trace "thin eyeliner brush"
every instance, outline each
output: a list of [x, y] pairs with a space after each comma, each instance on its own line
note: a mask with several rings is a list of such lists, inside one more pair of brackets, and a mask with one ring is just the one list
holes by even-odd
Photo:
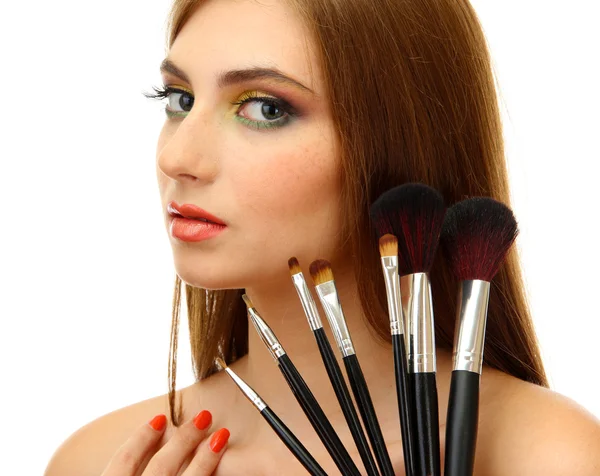
[[413, 407], [412, 415], [416, 436], [413, 440], [416, 457], [414, 463], [418, 476], [441, 476], [440, 455], [439, 416], [436, 377], [436, 364], [434, 318], [434, 312], [429, 274], [435, 257], [446, 212], [446, 207], [442, 196], [438, 191], [426, 185], [417, 183], [409, 183], [388, 190], [378, 198], [390, 212], [386, 217], [388, 232], [396, 236], [398, 240], [398, 265], [401, 278], [403, 311], [408, 325], [406, 330], [410, 335], [409, 350], [408, 355]]
[[273, 411], [256, 392], [233, 371], [225, 363], [222, 359], [218, 358], [217, 362], [220, 367], [225, 370], [249, 401], [254, 405], [281, 440], [292, 453], [311, 475], [316, 476], [327, 476], [327, 474], [302, 444], [291, 431], [278, 417]]
[[444, 224], [441, 240], [442, 246], [451, 268], [460, 285], [453, 351], [453, 366], [447, 416], [445, 466], [445, 476], [469, 476], [473, 475], [478, 424], [480, 376], [482, 372], [485, 335], [491, 281], [497, 273], [518, 234], [517, 222], [511, 210], [503, 204], [487, 197], [476, 197], [459, 202], [449, 209]]
[[321, 303], [333, 332], [344, 362], [352, 390], [378, 463], [381, 474], [385, 476], [394, 475], [394, 471], [365, 378], [360, 366], [345, 319], [335, 284], [333, 273], [330, 263], [325, 260], [317, 260], [310, 264], [310, 273], [312, 277]]
[[370, 449], [341, 370], [332, 349], [323, 327], [316, 305], [307, 285], [297, 258], [293, 257], [288, 261], [291, 277], [299, 297], [310, 327], [314, 335], [326, 370], [333, 388], [367, 472], [368, 476], [379, 476], [376, 464]]
[[348, 475], [361, 476], [359, 471], [310, 389], [280, 343], [272, 330], [261, 317], [248, 296], [244, 293], [243, 298], [252, 322], [259, 335], [271, 353], [301, 407], [338, 468], [344, 476]]

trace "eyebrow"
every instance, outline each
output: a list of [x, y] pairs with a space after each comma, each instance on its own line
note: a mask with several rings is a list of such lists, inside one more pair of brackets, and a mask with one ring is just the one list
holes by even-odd
[[[313, 91], [301, 83], [287, 76], [277, 69], [259, 67], [247, 68], [249, 69], [232, 70], [222, 73], [218, 76], [217, 85], [222, 88], [254, 80], [265, 79], [293, 86], [313, 94]], [[189, 83], [191, 83], [186, 73], [166, 57], [160, 65], [160, 71], [169, 73]]]

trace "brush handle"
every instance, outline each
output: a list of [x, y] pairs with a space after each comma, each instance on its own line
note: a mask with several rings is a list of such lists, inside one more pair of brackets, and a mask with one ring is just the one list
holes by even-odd
[[410, 419], [412, 426], [411, 440], [412, 446], [411, 448], [412, 452], [413, 472], [414, 476], [421, 476], [420, 461], [420, 445], [417, 432], [416, 420], [417, 421], [415, 402], [415, 390], [414, 373], [409, 372], [407, 376], [409, 395], [409, 409]]
[[413, 449], [414, 445], [412, 441], [413, 435], [413, 427], [410, 410], [411, 406], [410, 393], [408, 377], [408, 369], [404, 336], [400, 334], [393, 334], [392, 338], [397, 399], [398, 403], [400, 420], [405, 470], [406, 476], [414, 476]]
[[321, 467], [308, 451], [289, 429], [277, 416], [267, 405], [260, 413], [287, 447], [307, 470], [312, 476], [327, 476], [327, 474]]
[[348, 475], [361, 476], [359, 471], [319, 404], [306, 383], [286, 353], [278, 358], [279, 367], [298, 402], [327, 450], [331, 456], [336, 465], [343, 475]]
[[376, 457], [378, 462], [380, 471], [383, 476], [394, 476], [394, 472], [374, 407], [365, 379], [357, 358], [356, 353], [343, 358], [346, 369], [353, 393], [358, 405], [360, 413]]
[[462, 370], [452, 371], [447, 420], [445, 462], [445, 476], [472, 476], [474, 468], [475, 451], [477, 439], [480, 377], [478, 373]]
[[440, 462], [439, 424], [438, 407], [438, 400], [436, 382], [436, 376], [434, 372], [424, 372], [422, 373], [415, 373], [413, 378], [414, 386], [416, 426], [418, 441], [419, 445], [418, 449], [419, 465], [421, 476], [441, 476]]
[[336, 358], [323, 328], [322, 327], [314, 331], [314, 335], [326, 370], [356, 445], [368, 475], [371, 476], [379, 476], [378, 469], [370, 449], [365, 435], [361, 426], [359, 418], [353, 403], [347, 386]]

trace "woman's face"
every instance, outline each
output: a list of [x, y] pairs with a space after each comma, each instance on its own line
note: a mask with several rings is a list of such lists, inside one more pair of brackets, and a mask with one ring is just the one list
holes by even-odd
[[157, 174], [167, 230], [171, 225], [168, 203], [194, 204], [225, 222], [227, 226], [215, 236], [196, 242], [183, 241], [169, 233], [177, 272], [185, 283], [210, 289], [245, 288], [289, 276], [287, 260], [295, 255], [303, 266], [320, 257], [330, 259], [335, 256], [340, 226], [340, 188], [338, 148], [320, 70], [305, 27], [286, 5], [275, 0], [257, 2], [253, 0], [208, 0], [201, 5], [183, 27], [167, 57], [188, 79], [167, 70], [163, 71], [164, 85], [181, 91], [171, 93], [166, 102], [173, 114], [166, 119], [157, 145]]

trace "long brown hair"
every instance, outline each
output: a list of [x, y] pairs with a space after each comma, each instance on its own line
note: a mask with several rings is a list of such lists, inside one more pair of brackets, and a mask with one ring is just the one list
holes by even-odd
[[[380, 269], [377, 242], [371, 230], [368, 213], [370, 204], [387, 189], [406, 182], [423, 182], [439, 190], [449, 205], [469, 196], [489, 196], [510, 205], [510, 200], [501, 123], [493, 71], [485, 36], [476, 14], [468, 0], [407, 0], [403, 1], [365, 0], [287, 0], [308, 27], [319, 55], [341, 148], [344, 215], [344, 237], [351, 246], [359, 295], [366, 319], [382, 339], [390, 341], [383, 280]], [[544, 386], [548, 385], [525, 297], [517, 251], [513, 248], [491, 286], [485, 348], [485, 363], [520, 379]], [[215, 372], [214, 359], [220, 355], [228, 364], [248, 352], [248, 322], [240, 290], [208, 291], [185, 284], [192, 355], [196, 380], [200, 380]], [[439, 252], [431, 273], [435, 312], [436, 343], [440, 348], [452, 349], [457, 286]], [[176, 354], [180, 304], [181, 280], [176, 276], [169, 369], [169, 401], [172, 421], [178, 426], [182, 408], [175, 412]], [[174, 0], [167, 33], [169, 49], [182, 28], [202, 0]]]

